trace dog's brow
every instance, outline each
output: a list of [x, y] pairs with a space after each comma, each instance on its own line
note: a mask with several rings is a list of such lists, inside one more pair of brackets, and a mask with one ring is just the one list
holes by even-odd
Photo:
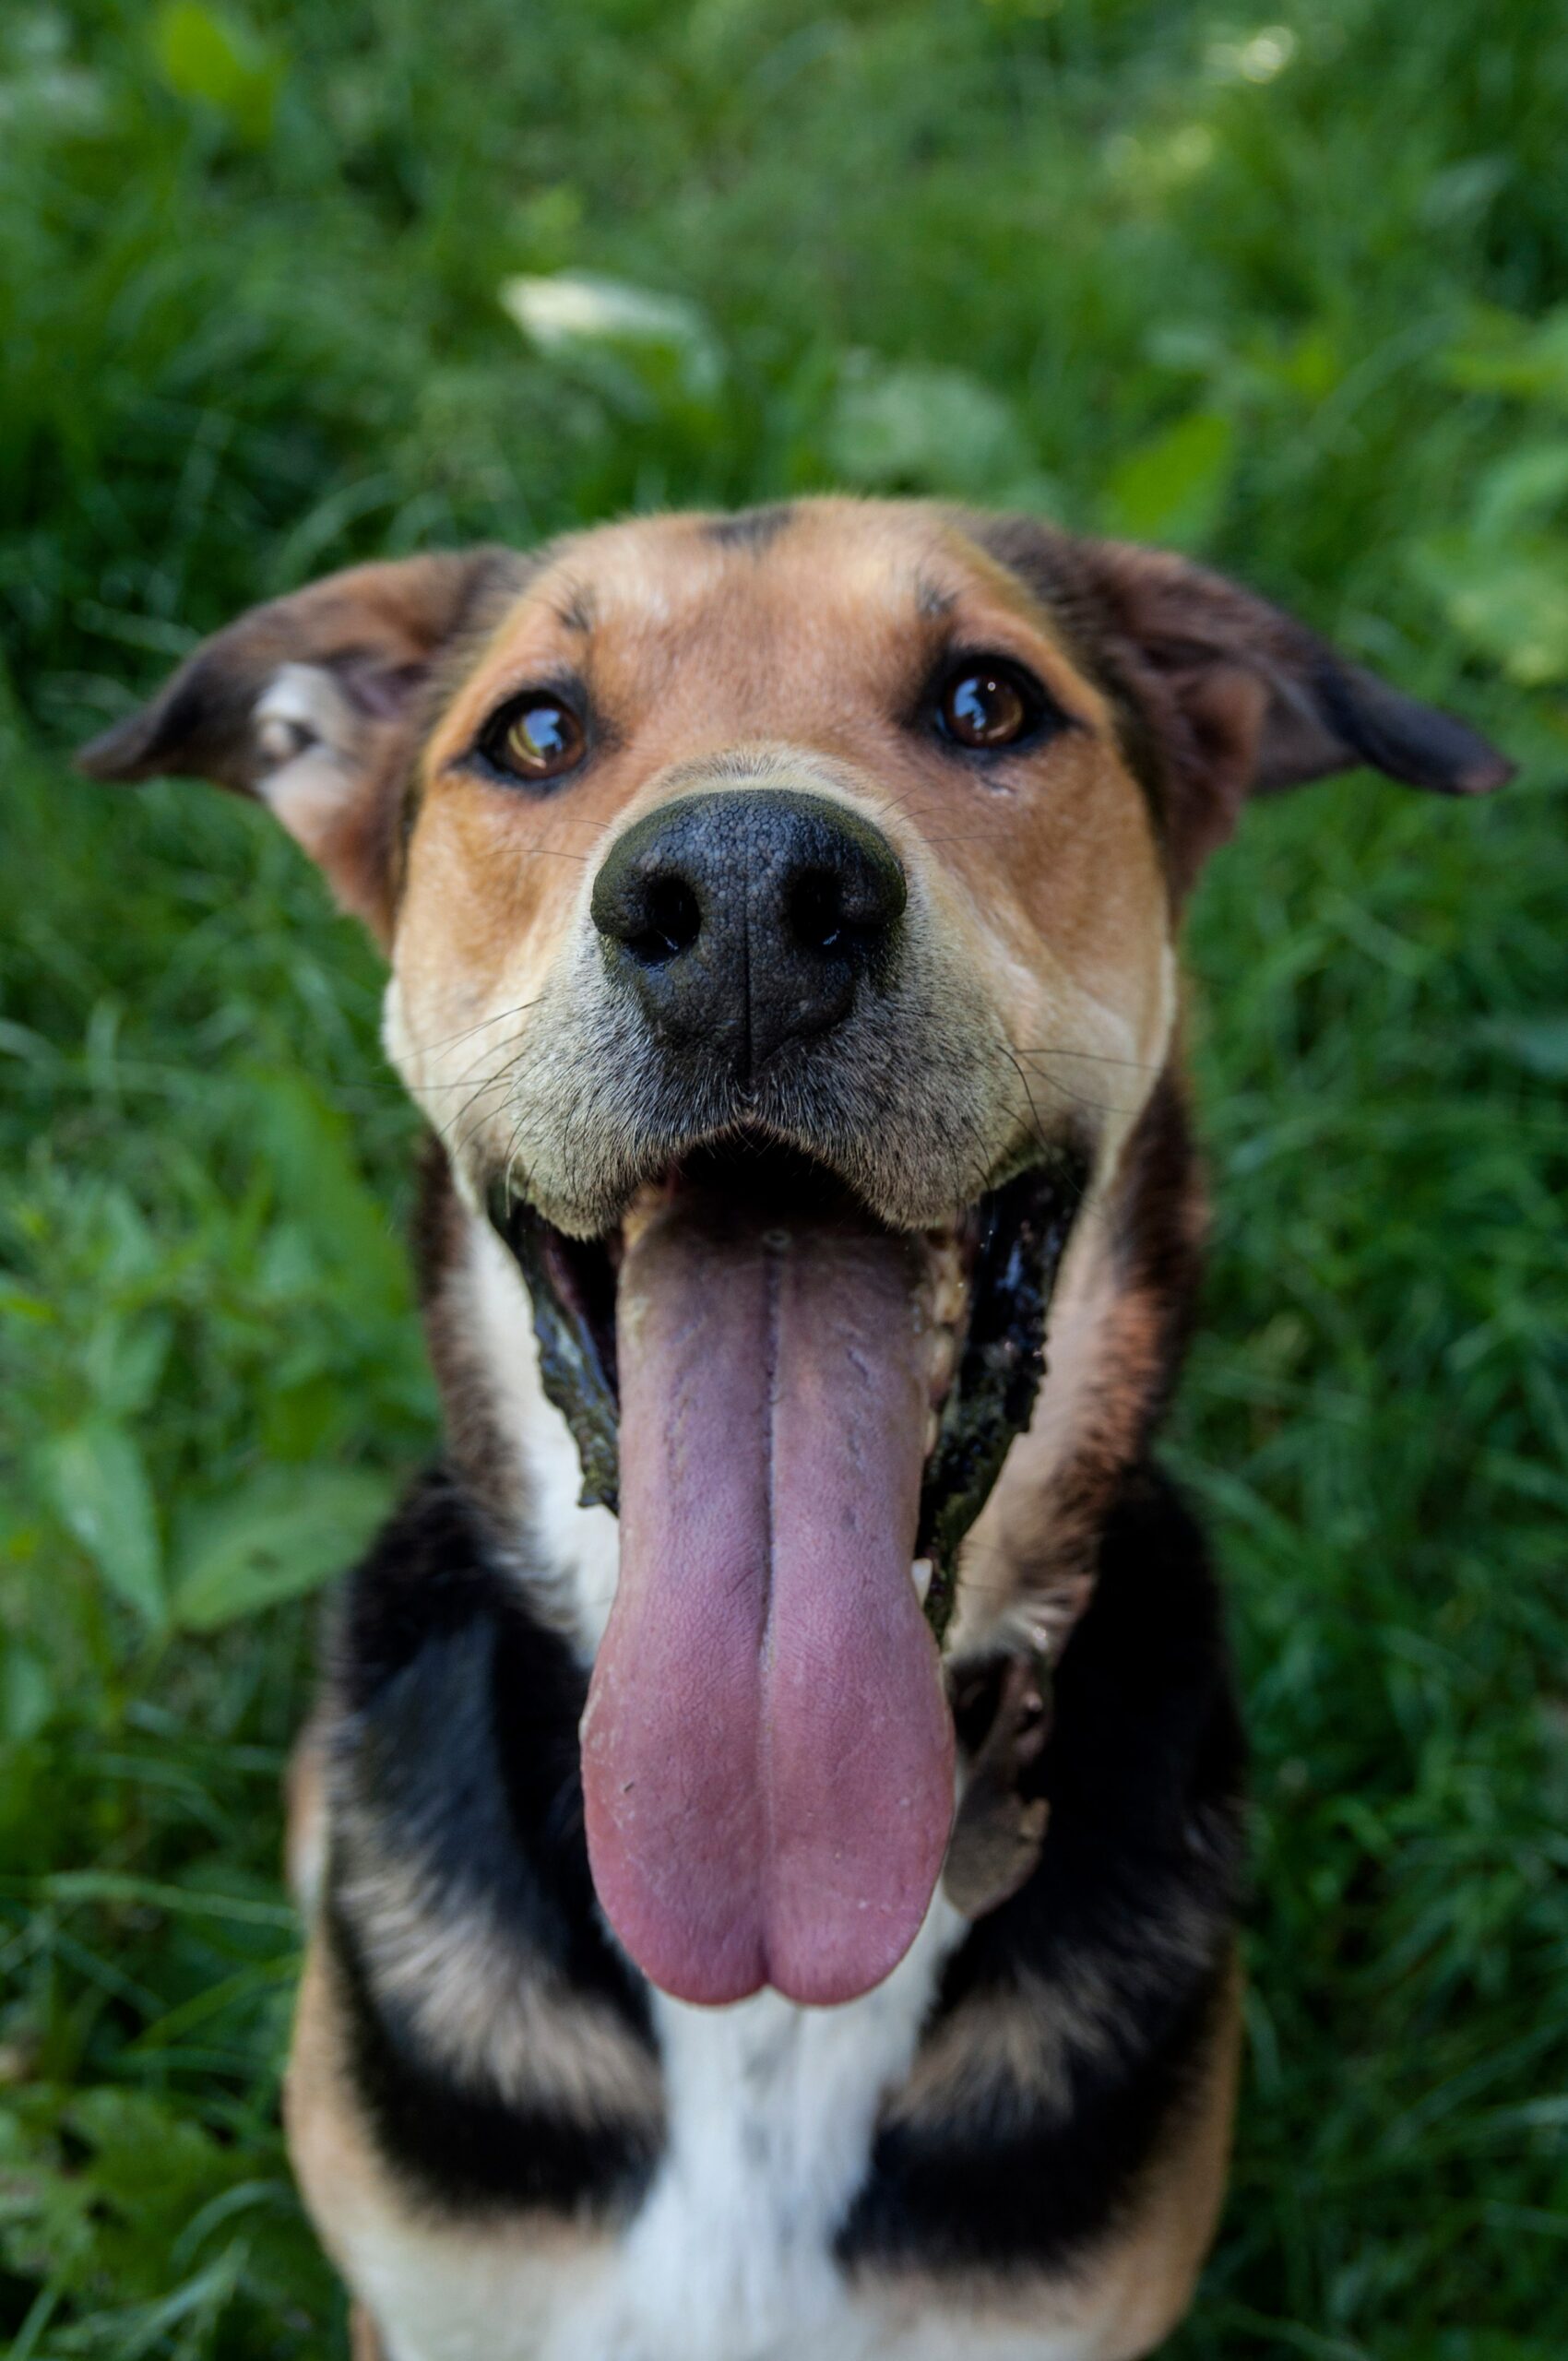
[[595, 602], [592, 593], [583, 586], [572, 584], [553, 605], [554, 618], [562, 628], [575, 635], [585, 635], [592, 632], [595, 619]]
[[917, 611], [923, 621], [944, 621], [952, 614], [957, 604], [957, 595], [923, 573], [918, 573], [913, 581], [913, 597]]
[[705, 537], [715, 546], [727, 549], [743, 549], [759, 557], [794, 523], [797, 512], [793, 504], [785, 502], [758, 506], [706, 521], [702, 528]]

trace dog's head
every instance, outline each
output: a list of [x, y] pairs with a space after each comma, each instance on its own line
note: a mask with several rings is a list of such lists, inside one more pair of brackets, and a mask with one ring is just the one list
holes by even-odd
[[584, 1720], [585, 1791], [595, 1879], [617, 1930], [655, 1981], [694, 1999], [726, 1999], [769, 1980], [801, 1999], [842, 1999], [883, 1976], [913, 1938], [939, 1869], [952, 1807], [952, 1730], [912, 1562], [934, 1557], [938, 1581], [1032, 1404], [1052, 1259], [1076, 1204], [1105, 1182], [1168, 1058], [1176, 1010], [1173, 934], [1183, 896], [1248, 796], [1361, 763], [1443, 792], [1485, 791], [1508, 766], [1461, 723], [1408, 701], [1258, 599], [1175, 558], [936, 508], [823, 501], [731, 518], [673, 517], [607, 527], [525, 559], [496, 551], [360, 568], [251, 613], [197, 651], [152, 705], [86, 750], [95, 777], [200, 774], [262, 798], [388, 948], [390, 1054], [446, 1145], [465, 1198], [501, 1228], [529, 1274], [552, 1383], [579, 1436], [590, 1485], [621, 1501], [622, 1575]]

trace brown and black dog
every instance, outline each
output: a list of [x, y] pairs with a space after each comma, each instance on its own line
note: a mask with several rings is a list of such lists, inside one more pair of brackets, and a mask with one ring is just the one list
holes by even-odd
[[92, 776], [200, 775], [263, 799], [388, 950], [387, 1050], [433, 1127], [418, 1242], [449, 1446], [345, 1586], [321, 1706], [297, 1763], [291, 1857], [312, 1934], [289, 2079], [288, 2130], [305, 2201], [356, 2299], [362, 2349], [398, 2361], [1112, 2361], [1153, 2349], [1184, 2311], [1220, 2205], [1236, 2070], [1241, 1738], [1201, 1537], [1149, 1453], [1192, 1309], [1203, 1218], [1177, 1075], [1176, 933], [1184, 896], [1249, 796], [1359, 764], [1448, 793], [1488, 790], [1509, 767], [1468, 730], [1381, 684], [1259, 599], [1175, 558], [938, 507], [825, 500], [738, 515], [630, 521], [523, 556], [493, 550], [358, 568], [250, 613], [197, 651], [152, 704], [86, 750]]

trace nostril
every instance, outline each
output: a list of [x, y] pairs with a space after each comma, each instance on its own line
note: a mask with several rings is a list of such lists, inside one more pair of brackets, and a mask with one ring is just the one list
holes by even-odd
[[648, 879], [641, 897], [641, 926], [623, 939], [626, 949], [644, 966], [662, 966], [692, 948], [701, 931], [702, 913], [695, 894], [683, 878], [667, 875]]
[[786, 917], [790, 932], [799, 946], [822, 953], [843, 947], [846, 925], [842, 880], [832, 871], [822, 869], [802, 871], [791, 883], [786, 896]]
[[777, 907], [786, 940], [794, 951], [860, 964], [885, 944], [905, 902], [904, 874], [890, 855], [873, 861], [858, 845], [838, 843], [827, 858], [803, 860], [789, 876]]

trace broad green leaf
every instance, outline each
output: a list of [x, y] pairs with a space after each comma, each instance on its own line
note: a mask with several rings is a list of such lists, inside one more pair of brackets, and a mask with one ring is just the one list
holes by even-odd
[[209, 106], [223, 116], [239, 137], [251, 146], [263, 146], [270, 136], [282, 68], [278, 59], [255, 36], [230, 18], [191, 0], [171, 0], [160, 12], [155, 25], [155, 51], [164, 81], [176, 96]]
[[691, 401], [711, 401], [724, 376], [723, 349], [701, 310], [689, 301], [595, 275], [565, 271], [546, 275], [520, 275], [505, 281], [499, 291], [502, 306], [541, 353], [565, 359], [604, 349], [633, 363], [654, 391], [673, 390]]
[[53, 1690], [47, 1667], [35, 1654], [12, 1640], [0, 1641], [0, 1738], [11, 1741], [26, 1741], [45, 1725], [54, 1706]]
[[408, 1297], [407, 1261], [384, 1202], [363, 1179], [350, 1126], [317, 1088], [300, 1075], [252, 1069], [246, 1074], [248, 1120], [255, 1153], [309, 1244], [333, 1270], [339, 1301], [348, 1293], [358, 1314], [406, 1314]]
[[1480, 478], [1474, 504], [1473, 531], [1479, 540], [1500, 542], [1523, 529], [1545, 523], [1568, 496], [1568, 441], [1561, 440], [1527, 445], [1488, 468]]
[[1157, 540], [1185, 548], [1202, 547], [1218, 525], [1229, 488], [1234, 465], [1234, 431], [1228, 416], [1217, 411], [1196, 409], [1135, 449], [1111, 472], [1105, 497], [1105, 521], [1111, 531], [1137, 539]]
[[94, 1324], [82, 1356], [82, 1366], [93, 1400], [102, 1415], [122, 1420], [133, 1418], [148, 1407], [156, 1394], [172, 1341], [172, 1326], [168, 1318], [152, 1312], [130, 1319], [110, 1310]]
[[265, 1469], [227, 1499], [189, 1515], [181, 1533], [173, 1586], [175, 1620], [188, 1630], [207, 1631], [306, 1593], [353, 1561], [391, 1504], [392, 1486], [387, 1478], [362, 1471], [307, 1466]]
[[1552, 1080], [1568, 1079], [1568, 1011], [1534, 1017], [1498, 1018], [1486, 1023], [1480, 1029], [1485, 1039], [1532, 1073]]
[[321, 1371], [270, 1391], [261, 1411], [259, 1440], [269, 1462], [303, 1465], [327, 1456], [339, 1438], [347, 1439], [362, 1406], [351, 1395], [347, 1397], [340, 1381], [332, 1372]]
[[850, 354], [826, 433], [825, 454], [835, 474], [847, 483], [886, 491], [951, 491], [997, 496], [1029, 470], [1032, 456], [1011, 403], [970, 374], [951, 367], [885, 364], [870, 353]]
[[102, 2085], [85, 2091], [70, 2107], [71, 2127], [93, 2152], [92, 2174], [99, 2194], [132, 2219], [159, 2220], [171, 2213], [180, 2215], [216, 2188], [237, 2177], [242, 2167], [232, 2151], [213, 2141], [196, 2120], [149, 2093]]
[[1444, 356], [1443, 374], [1459, 387], [1548, 402], [1560, 409], [1568, 405], [1568, 304], [1561, 304], [1534, 322], [1497, 308], [1476, 308], [1465, 332]]
[[1414, 568], [1441, 597], [1451, 623], [1470, 644], [1523, 686], [1536, 687], [1568, 678], [1568, 546], [1543, 540], [1499, 547], [1469, 534], [1433, 539], [1414, 552]]
[[160, 1627], [166, 1619], [158, 1525], [151, 1491], [141, 1455], [125, 1430], [109, 1421], [96, 1418], [52, 1440], [43, 1453], [43, 1475], [49, 1496], [65, 1524], [96, 1563], [109, 1587], [151, 1628]]

